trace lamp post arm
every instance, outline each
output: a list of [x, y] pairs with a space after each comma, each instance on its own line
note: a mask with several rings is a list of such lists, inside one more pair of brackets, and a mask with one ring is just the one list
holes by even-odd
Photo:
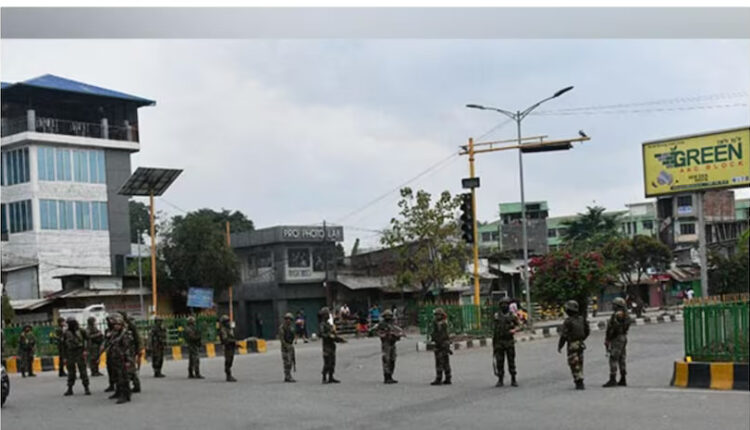
[[547, 98], [540, 101], [526, 109], [520, 113], [520, 119], [522, 120], [531, 112], [539, 106], [547, 101], [551, 100], [552, 99], [556, 97], [552, 96]]
[[518, 121], [517, 115], [516, 113], [501, 109], [497, 108], [487, 107], [486, 110], [491, 110], [502, 114], [506, 116], [515, 121]]

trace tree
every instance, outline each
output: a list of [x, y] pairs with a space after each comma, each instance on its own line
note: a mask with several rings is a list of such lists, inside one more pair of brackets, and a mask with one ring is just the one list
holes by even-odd
[[239, 265], [237, 257], [226, 242], [225, 231], [221, 222], [211, 215], [211, 211], [202, 210], [173, 218], [169, 231], [165, 232], [164, 257], [170, 273], [177, 289], [186, 289], [191, 286], [212, 287], [217, 290], [225, 289], [239, 280]]
[[10, 303], [10, 299], [5, 290], [3, 288], [2, 297], [2, 315], [3, 321], [6, 325], [10, 324], [15, 316], [14, 310]]
[[220, 224], [224, 228], [227, 221], [230, 223], [230, 229], [231, 233], [239, 233], [254, 230], [254, 224], [245, 214], [236, 210], [233, 212], [224, 208], [219, 212], [207, 208], [203, 208], [193, 212], [194, 214], [204, 216], [213, 222]]
[[131, 243], [139, 243], [138, 232], [145, 233], [150, 232], [150, 214], [149, 207], [143, 203], [130, 199], [129, 204], [130, 232], [130, 237]]
[[396, 250], [397, 255], [396, 270], [396, 281], [398, 286], [418, 286], [424, 298], [434, 290], [439, 292], [444, 285], [464, 276], [464, 265], [466, 261], [466, 244], [460, 240], [456, 211], [460, 203], [460, 197], [452, 197], [448, 191], [444, 191], [433, 205], [431, 195], [420, 189], [415, 195], [411, 188], [401, 188], [401, 199], [398, 204], [400, 218], [393, 218], [389, 229], [385, 231], [380, 243]]
[[587, 309], [588, 299], [591, 295], [597, 293], [609, 278], [611, 271], [604, 263], [602, 255], [597, 252], [586, 252], [574, 254], [564, 250], [552, 252], [544, 256], [532, 258], [529, 264], [531, 271], [532, 292], [535, 299], [545, 305], [558, 307], [570, 300], [578, 301], [580, 310]]
[[712, 251], [709, 256], [709, 294], [713, 295], [737, 293], [747, 293], [750, 288], [750, 254], [748, 248], [750, 240], [750, 230], [746, 230], [739, 238], [738, 243], [737, 252], [729, 256], [725, 256], [717, 251]]
[[578, 214], [577, 218], [570, 220], [563, 221], [562, 224], [566, 229], [562, 239], [565, 245], [572, 249], [584, 251], [595, 251], [611, 239], [620, 236], [618, 228], [618, 215], [604, 214], [605, 208], [598, 206], [594, 207], [587, 207], [587, 212], [583, 214]]
[[608, 263], [612, 265], [619, 279], [627, 292], [636, 298], [637, 302], [641, 305], [641, 300], [635, 289], [641, 282], [649, 267], [663, 272], [668, 267], [672, 257], [670, 249], [658, 240], [649, 236], [637, 235], [631, 238], [612, 238], [603, 247], [603, 253]]

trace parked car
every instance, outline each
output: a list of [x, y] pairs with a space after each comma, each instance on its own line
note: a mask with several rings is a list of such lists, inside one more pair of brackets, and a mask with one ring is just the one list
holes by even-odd
[[59, 309], [59, 316], [66, 320], [71, 317], [76, 319], [81, 327], [85, 327], [87, 323], [88, 318], [92, 316], [99, 322], [103, 321], [108, 315], [104, 305], [102, 304], [89, 305], [85, 308], [81, 308]]

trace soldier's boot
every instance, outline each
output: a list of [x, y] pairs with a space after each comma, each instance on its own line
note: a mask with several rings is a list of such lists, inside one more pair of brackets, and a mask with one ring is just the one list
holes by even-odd
[[444, 379], [443, 381], [443, 385], [450, 385], [452, 384], [451, 379], [451, 374], [446, 374]]
[[140, 383], [137, 379], [135, 380], [139, 382], [134, 382], [134, 385], [131, 391], [131, 393], [139, 393], [141, 392], [141, 388]]
[[624, 374], [621, 374], [621, 377], [617, 385], [620, 386], [627, 386], [626, 377]]
[[580, 379], [575, 381], [575, 389], [578, 390], [584, 390], [585, 388], [584, 382], [583, 379]]
[[115, 391], [113, 394], [108, 397], [108, 399], [113, 399], [122, 397], [119, 391]]
[[329, 376], [328, 381], [330, 383], [340, 383], [340, 381], [335, 379], [333, 376], [333, 372], [329, 372]]
[[443, 385], [442, 384], [442, 372], [438, 372], [434, 381], [430, 383], [430, 385], [435, 386]]
[[393, 379], [392, 374], [389, 374], [389, 379], [391, 384], [397, 384], [398, 382], [397, 380]]
[[194, 379], [195, 377], [193, 371], [191, 370], [193, 369], [189, 370], [188, 378], [190, 379]]
[[87, 385], [85, 386], [84, 387], [84, 391], [85, 395], [91, 395], [91, 392], [88, 385]]
[[285, 374], [284, 382], [289, 383], [293, 383], [297, 381], [292, 378], [291, 374], [287, 373], [288, 374]]
[[72, 386], [68, 386], [68, 388], [66, 392], [65, 391], [64, 396], [69, 396], [73, 395], [73, 393]]
[[67, 377], [67, 373], [62, 369], [62, 364], [60, 364], [59, 377]]
[[111, 384], [103, 391], [106, 392], [111, 392], [115, 391], [115, 387]]
[[608, 381], [604, 384], [603, 383], [603, 387], [607, 388], [609, 387], [613, 387], [617, 385], [616, 377], [615, 374], [610, 374], [610, 377]]
[[33, 373], [33, 371], [30, 371], [28, 374], [29, 377], [36, 377], [36, 375], [37, 374]]
[[511, 376], [511, 386], [516, 387], [518, 387], [518, 384], [516, 379], [516, 375], [514, 374], [512, 375]]
[[200, 373], [196, 373], [195, 375], [195, 379], [205, 379]]
[[119, 396], [118, 400], [117, 400], [116, 404], [122, 404], [128, 402], [130, 402], [130, 398], [124, 395], [123, 396]]
[[226, 375], [226, 381], [229, 382], [237, 382], [237, 380], [232, 376], [231, 372], [227, 372]]
[[498, 381], [495, 386], [498, 387], [503, 387], [504, 385], [504, 375], [498, 375]]
[[22, 371], [22, 377], [25, 378], [26, 376], [26, 372], [24, 371]]

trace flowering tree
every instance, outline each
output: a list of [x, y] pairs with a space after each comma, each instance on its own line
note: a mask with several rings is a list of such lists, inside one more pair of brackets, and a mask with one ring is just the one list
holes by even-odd
[[576, 255], [564, 250], [550, 253], [544, 256], [532, 258], [530, 262], [532, 287], [532, 291], [537, 301], [546, 305], [559, 306], [569, 300], [577, 301], [581, 310], [585, 310], [589, 297], [597, 292], [607, 282], [611, 271], [604, 263], [602, 256], [597, 252], [584, 252]]

